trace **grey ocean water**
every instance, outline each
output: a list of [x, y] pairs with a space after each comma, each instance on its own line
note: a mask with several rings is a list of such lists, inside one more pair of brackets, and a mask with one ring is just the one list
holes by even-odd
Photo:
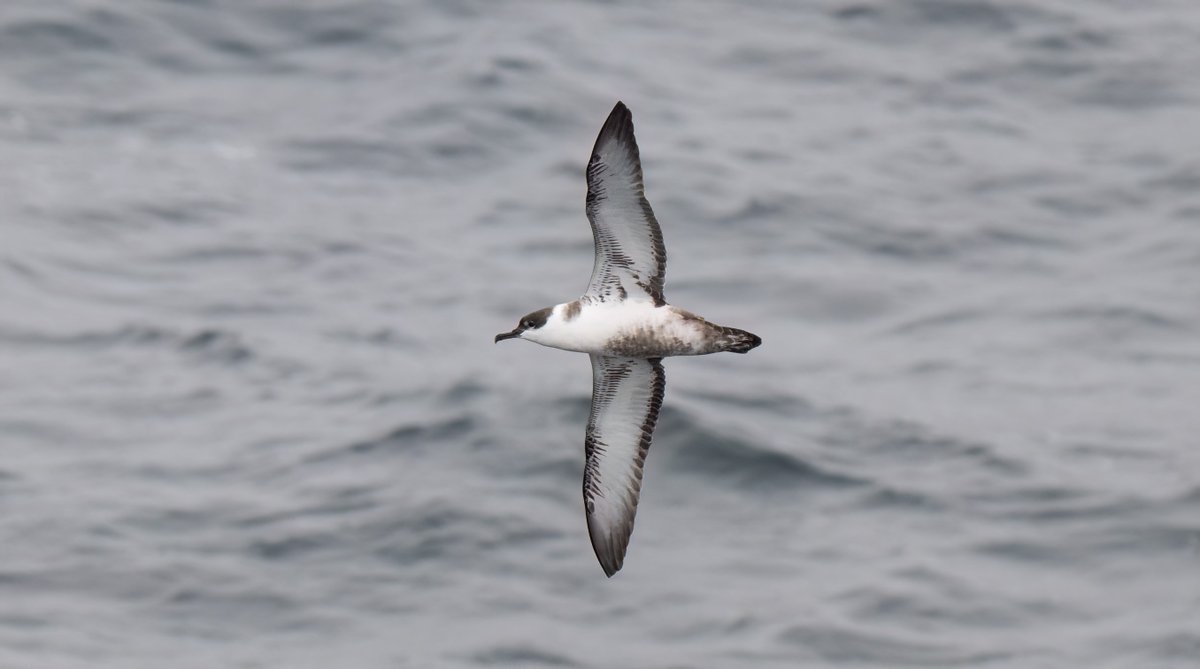
[[[0, 667], [1197, 667], [1200, 645], [1200, 5], [1190, 1], [876, 0], [636, 3], [11, 0], [0, 13]], [[592, 266], [582, 171], [597, 130], [617, 98], [632, 107], [653, 202], [669, 246], [668, 300], [764, 338], [752, 354], [669, 360], [666, 406], [649, 457], [640, 514], [624, 571], [608, 581], [592, 556], [581, 508], [582, 441], [591, 381], [586, 356], [491, 339], [529, 310], [578, 296]]]

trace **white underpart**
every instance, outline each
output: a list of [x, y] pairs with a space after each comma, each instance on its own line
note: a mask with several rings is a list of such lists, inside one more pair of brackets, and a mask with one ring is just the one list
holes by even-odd
[[643, 331], [650, 330], [667, 339], [676, 339], [699, 348], [703, 343], [703, 332], [697, 321], [684, 318], [678, 309], [669, 305], [656, 307], [648, 300], [630, 300], [582, 304], [578, 313], [570, 320], [566, 320], [567, 304], [556, 305], [550, 317], [542, 327], [524, 332], [522, 338], [550, 347], [599, 355], [609, 355], [608, 344], [616, 338]]

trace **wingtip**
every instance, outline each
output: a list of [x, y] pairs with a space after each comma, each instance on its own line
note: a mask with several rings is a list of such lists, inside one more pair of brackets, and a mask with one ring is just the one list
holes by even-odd
[[622, 568], [625, 555], [628, 545], [628, 534], [623, 538], [603, 531], [596, 525], [594, 517], [589, 514], [587, 519], [590, 538], [595, 555], [606, 577], [610, 578]]
[[596, 146], [597, 150], [603, 142], [610, 138], [628, 142], [636, 148], [636, 144], [633, 140], [633, 128], [631, 112], [623, 102], [618, 100], [603, 125], [597, 139]]
[[623, 555], [619, 556], [601, 556], [597, 552], [598, 561], [607, 578], [611, 578], [623, 567]]

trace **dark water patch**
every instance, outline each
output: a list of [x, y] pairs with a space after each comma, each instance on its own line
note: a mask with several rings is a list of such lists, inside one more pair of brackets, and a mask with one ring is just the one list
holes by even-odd
[[877, 20], [881, 13], [881, 8], [879, 5], [870, 3], [850, 3], [836, 8], [830, 11], [832, 16], [840, 20], [848, 21], [872, 19]]
[[487, 156], [488, 152], [477, 143], [450, 138], [432, 140], [424, 144], [425, 151], [437, 159], [447, 159], [436, 161], [440, 163], [448, 161], [453, 162], [465, 162], [469, 160], [475, 160]]
[[[1154, 452], [1130, 446], [1131, 447], [1094, 443], [1073, 443], [1065, 445], [1062, 450], [1066, 453], [1091, 458], [1123, 460], [1157, 461], [1160, 456]], [[1200, 355], [1190, 362], [1200, 363]]]
[[391, 177], [419, 175], [437, 163], [426, 159], [416, 145], [401, 145], [382, 137], [327, 137], [296, 139], [285, 142], [277, 147], [282, 165], [288, 169], [300, 172], [361, 174], [372, 174]]
[[1067, 186], [1079, 184], [1078, 177], [1047, 170], [1023, 169], [1019, 171], [997, 174], [967, 176], [965, 183], [968, 192], [980, 194], [1022, 194], [1032, 189], [1037, 189], [1049, 186]]
[[1173, 555], [1190, 563], [1200, 556], [1200, 522], [1170, 523], [1154, 518], [1133, 524], [1111, 524], [1107, 527], [1082, 531], [1075, 539], [1089, 555], [1103, 555], [1109, 558], [1121, 554], [1137, 559], [1141, 556], [1154, 555]]
[[170, 340], [173, 335], [167, 330], [147, 325], [127, 325], [113, 330], [101, 331], [92, 331], [70, 334], [0, 328], [0, 341], [9, 344], [37, 347], [60, 347], [94, 349], [126, 344], [138, 345], [145, 344], [155, 344]]
[[[821, 442], [841, 452], [852, 454], [857, 458], [869, 457], [876, 462], [900, 463], [907, 467], [937, 466], [941, 468], [964, 464], [972, 468], [980, 468], [990, 474], [1008, 477], [1021, 477], [1028, 474], [1028, 467], [1020, 461], [997, 454], [991, 445], [931, 433], [928, 429], [912, 422], [891, 420], [878, 422], [867, 420], [852, 410], [828, 414], [833, 427], [820, 438]], [[943, 469], [946, 474], [955, 470]]]
[[203, 62], [209, 71], [235, 65], [263, 71], [272, 67], [280, 67], [279, 57], [283, 41], [262, 31], [251, 21], [232, 22], [220, 20], [220, 12], [202, 13], [190, 12], [186, 14], [176, 14], [170, 24], [176, 34], [202, 50], [203, 55], [195, 60], [196, 64]]
[[[415, 109], [404, 109], [392, 115], [386, 117], [381, 126], [382, 130], [395, 136], [401, 136], [415, 128], [423, 128], [440, 127], [444, 125], [457, 125], [464, 122], [464, 110], [453, 102], [441, 101], [432, 101]], [[582, 167], [578, 167], [579, 175], [583, 176]]]
[[[23, 141], [41, 143], [62, 148], [80, 140], [95, 140], [109, 144], [115, 136], [135, 136], [141, 140], [157, 140], [173, 145], [190, 138], [207, 137], [215, 129], [225, 125], [224, 120], [200, 110], [179, 110], [162, 107], [140, 106], [126, 106], [112, 100], [96, 100], [85, 106], [45, 103], [28, 103], [18, 107], [3, 108], [10, 119], [9, 123], [0, 125], [0, 135], [4, 134]], [[71, 210], [70, 199], [60, 203], [61, 208]]]
[[288, 536], [277, 539], [259, 539], [252, 542], [247, 549], [250, 554], [261, 559], [271, 561], [283, 561], [303, 558], [318, 552], [333, 550], [339, 546], [338, 537], [330, 532]]
[[368, 331], [363, 331], [342, 329], [329, 332], [328, 336], [332, 339], [343, 342], [365, 344], [382, 348], [401, 350], [411, 350], [420, 341], [405, 332], [391, 327], [382, 327]]
[[996, 245], [1023, 250], [1053, 250], [1062, 251], [1074, 248], [1071, 240], [1055, 236], [1051, 232], [1037, 233], [1027, 230], [1016, 229], [1011, 227], [1003, 228], [989, 226], [971, 237], [972, 245], [980, 251], [994, 252]]
[[904, 373], [914, 377], [925, 376], [945, 375], [952, 374], [960, 370], [962, 367], [955, 363], [944, 360], [936, 359], [919, 359], [914, 361], [904, 368]]
[[840, 595], [834, 600], [848, 608], [854, 619], [879, 624], [896, 624], [908, 627], [926, 627], [947, 624], [992, 630], [1021, 626], [1026, 614], [1018, 608], [999, 603], [985, 602], [976, 597], [944, 597], [921, 591], [909, 593], [880, 587], [862, 587]]
[[55, 622], [45, 618], [28, 615], [16, 615], [0, 613], [0, 627], [17, 628], [23, 630], [30, 630], [47, 627], [56, 624]]
[[18, 50], [22, 55], [16, 62], [35, 65], [34, 75], [26, 80], [34, 88], [67, 91], [74, 94], [84, 91], [103, 97], [134, 90], [145, 92], [150, 71], [161, 69], [177, 72], [193, 72], [197, 67], [196, 52], [189, 45], [190, 41], [212, 48], [206, 41], [222, 42], [233, 24], [227, 22], [219, 29], [208, 24], [198, 35], [188, 35], [188, 21], [180, 21], [178, 15], [167, 18], [154, 9], [131, 12], [117, 2], [113, 7], [94, 6], [59, 18], [39, 18], [9, 23], [0, 33], [0, 54], [8, 49]]
[[1060, 60], [1052, 57], [1044, 58], [1027, 58], [1022, 60], [1013, 67], [1026, 77], [1033, 79], [1040, 79], [1062, 83], [1071, 80], [1078, 80], [1085, 76], [1094, 73], [1095, 65], [1085, 62], [1072, 62]]
[[404, 567], [446, 561], [452, 564], [475, 563], [491, 551], [508, 550], [530, 551], [539, 544], [560, 539], [561, 534], [532, 518], [495, 514], [473, 506], [459, 506], [444, 502], [433, 502], [413, 506], [397, 508], [387, 520], [370, 523], [355, 529], [347, 540], [365, 542], [359, 545], [371, 546], [370, 553], [384, 562]]
[[575, 127], [575, 118], [555, 108], [525, 104], [526, 105], [505, 105], [500, 107], [499, 111], [505, 120], [518, 123], [526, 126], [540, 134], [544, 134], [569, 128]]
[[[578, 425], [585, 424], [589, 417], [591, 404], [591, 394], [567, 398], [566, 397], [558, 399], [554, 403], [557, 410], [561, 412], [562, 416], [562, 421], [567, 424], [573, 424]], [[665, 412], [670, 409], [664, 409]], [[662, 425], [661, 420], [659, 425]]]
[[244, 363], [255, 357], [255, 353], [236, 333], [217, 329], [204, 329], [191, 333], [182, 332], [150, 325], [131, 324], [108, 330], [91, 331], [65, 334], [42, 331], [29, 331], [0, 328], [0, 342], [29, 347], [78, 349], [84, 351], [101, 351], [119, 348], [164, 347], [176, 350], [198, 360], [232, 364]]
[[286, 524], [293, 521], [315, 518], [347, 516], [379, 507], [379, 501], [375, 498], [378, 491], [374, 488], [356, 486], [328, 492], [312, 493], [306, 497], [318, 496], [322, 498], [320, 503], [265, 513], [255, 513], [241, 517], [234, 522], [236, 526], [246, 528], [269, 528], [275, 525]]
[[517, 72], [536, 71], [544, 69], [541, 63], [533, 59], [514, 56], [498, 56], [492, 61], [498, 69]]
[[180, 349], [195, 355], [204, 360], [226, 364], [239, 364], [251, 360], [254, 356], [252, 349], [245, 345], [236, 334], [214, 329], [206, 329], [184, 338], [180, 343]]
[[715, 485], [732, 487], [750, 493], [758, 491], [808, 491], [822, 487], [840, 488], [867, 484], [865, 480], [816, 466], [792, 455], [774, 451], [746, 440], [739, 439], [704, 426], [682, 411], [667, 408], [662, 411], [656, 433], [656, 445], [673, 471], [685, 472], [704, 477]]
[[83, 260], [80, 255], [55, 257], [52, 262], [56, 268], [66, 271], [58, 273], [57, 277], [49, 277], [58, 285], [48, 282], [43, 286], [47, 291], [60, 295], [118, 303], [132, 303], [137, 301], [128, 290], [104, 290], [110, 286], [123, 288], [172, 278], [170, 272], [160, 268], [150, 267], [143, 263], [113, 263], [107, 258], [92, 260]]
[[160, 258], [160, 262], [166, 265], [172, 265], [177, 263], [188, 264], [222, 264], [234, 262], [261, 262], [276, 257], [288, 257], [288, 252], [281, 249], [270, 250], [249, 244], [227, 244], [207, 244], [187, 247]]
[[[129, 531], [138, 531], [149, 532], [156, 535], [181, 536], [185, 537], [210, 532], [229, 525], [236, 517], [238, 510], [233, 504], [220, 503], [188, 508], [159, 508], [142, 510], [122, 516], [119, 521], [121, 527]], [[192, 482], [216, 480], [211, 471], [189, 477]], [[162, 476], [158, 473], [147, 472], [148, 476], [165, 481], [183, 481], [179, 478]], [[229, 469], [222, 469], [221, 474], [230, 473]]]
[[279, 6], [260, 9], [255, 16], [264, 28], [286, 35], [289, 48], [318, 47], [340, 47], [360, 53], [376, 53], [380, 51], [399, 51], [403, 48], [405, 31], [397, 30], [402, 24], [406, 11], [402, 6], [376, 3], [356, 3], [334, 7], [306, 6]]
[[584, 439], [581, 433], [578, 439], [579, 452], [571, 456], [544, 456], [533, 462], [523, 465], [517, 472], [520, 477], [535, 480], [542, 478], [551, 479], [553, 485], [576, 483], [582, 478], [584, 463], [583, 447]]
[[564, 655], [541, 649], [531, 645], [501, 645], [479, 652], [471, 656], [475, 663], [486, 666], [520, 667], [533, 666], [560, 667], [577, 667], [584, 666]]
[[1124, 634], [1123, 645], [1143, 648], [1145, 654], [1155, 658], [1175, 660], [1186, 663], [1195, 661], [1200, 655], [1200, 633], [1194, 632], [1170, 632], [1156, 635], [1150, 639], [1136, 639]]
[[1131, 65], [1117, 68], [1106, 68], [1105, 74], [1084, 87], [1075, 97], [1075, 101], [1080, 104], [1102, 106], [1124, 111], [1146, 110], [1168, 106], [1192, 104], [1194, 96], [1186, 95], [1179, 91], [1175, 80], [1151, 65]]
[[812, 625], [791, 627], [779, 635], [780, 641], [801, 647], [826, 661], [851, 664], [874, 664], [891, 667], [975, 667], [1012, 658], [1010, 654], [1002, 652], [981, 652], [961, 649], [949, 644], [907, 640], [892, 636], [845, 627]]
[[473, 402], [482, 400], [488, 393], [490, 388], [482, 384], [470, 379], [458, 381], [450, 388], [441, 394], [441, 400], [445, 405], [452, 406], [459, 406], [465, 403]]
[[1083, 193], [1062, 193], [1036, 196], [1033, 200], [1036, 204], [1054, 214], [1077, 219], [1090, 219], [1101, 218], [1109, 214], [1111, 203], [1106, 201], [1104, 197], [1098, 197], [1093, 193], [1085, 192]]
[[[1174, 267], [1185, 271], [1200, 265], [1200, 245], [1192, 243], [1182, 244], [1169, 235], [1157, 240], [1148, 240], [1143, 247], [1135, 251], [1133, 257], [1144, 259], [1162, 267]], [[1170, 212], [1169, 217], [1177, 229], [1194, 230], [1195, 223], [1200, 220], [1200, 206], [1187, 206]]]
[[930, 230], [910, 228], [904, 229], [878, 222], [865, 222], [859, 225], [842, 225], [825, 230], [825, 238], [839, 246], [900, 262], [925, 262], [955, 260], [959, 258], [960, 242], [952, 236]]
[[1182, 494], [1178, 498], [1178, 503], [1185, 505], [1191, 505], [1196, 506], [1199, 511], [1200, 509], [1200, 485], [1197, 486]]
[[1081, 304], [1081, 305], [1031, 313], [1028, 317], [1039, 320], [1050, 320], [1076, 322], [1087, 325], [1089, 328], [1102, 330], [1107, 335], [1124, 335], [1137, 336], [1145, 333], [1147, 329], [1175, 332], [1186, 332], [1191, 330], [1190, 324], [1181, 319], [1144, 306]]
[[752, 411], [760, 411], [773, 414], [798, 418], [814, 414], [816, 410], [812, 404], [799, 397], [775, 393], [767, 394], [758, 394], [746, 392], [728, 393], [715, 390], [698, 390], [689, 388], [675, 391], [687, 397], [699, 399], [722, 405], [734, 406]]
[[909, 6], [913, 12], [914, 22], [959, 28], [975, 29], [986, 32], [1009, 32], [1017, 26], [1012, 13], [1002, 6], [994, 3], [976, 0], [906, 0], [898, 4]]
[[206, 129], [222, 125], [220, 120], [200, 110], [179, 110], [167, 108], [125, 107], [113, 101], [108, 105], [81, 108], [65, 107], [40, 107], [39, 112], [50, 114], [50, 119], [58, 126], [66, 126], [81, 132], [101, 132], [118, 130], [136, 133], [138, 137], [178, 142], [184, 138], [195, 137]]
[[25, 441], [58, 447], [75, 447], [81, 444], [88, 444], [94, 447], [120, 445], [120, 439], [110, 439], [96, 434], [92, 431], [76, 428], [67, 421], [55, 419], [49, 420], [38, 420], [6, 417], [6, 413], [0, 413], [0, 435], [4, 436], [9, 444]]
[[916, 511], [926, 513], [941, 513], [946, 511], [948, 507], [946, 503], [934, 496], [914, 490], [904, 490], [895, 487], [872, 485], [871, 489], [857, 496], [851, 504], [853, 508], [860, 510], [893, 510]]
[[61, 210], [39, 212], [37, 216], [45, 220], [61, 223], [74, 228], [79, 234], [110, 239], [113, 232], [128, 231], [142, 232], [149, 227], [135, 216], [131, 217], [124, 211], [113, 209], [101, 209], [88, 206], [84, 206]]
[[738, 158], [746, 162], [758, 164], [787, 164], [793, 157], [783, 152], [757, 148], [749, 148], [736, 151], [734, 155]]
[[[832, 86], [862, 79], [864, 74], [860, 68], [830, 60], [823, 49], [793, 44], [784, 45], [778, 43], [770, 45], [743, 46], [729, 51], [714, 61], [714, 67], [757, 71], [781, 80], [802, 81], [808, 86], [823, 85]], [[777, 118], [785, 113], [777, 110], [756, 109], [746, 113], [747, 117], [757, 119]], [[705, 146], [705, 140], [697, 139], [682, 143], [681, 147], [690, 150], [699, 150]], [[722, 172], [708, 167], [707, 171], [719, 177]]]
[[452, 131], [428, 130], [415, 137], [407, 137], [403, 143], [385, 136], [363, 137], [331, 136], [290, 140], [276, 146], [276, 152], [283, 167], [297, 172], [396, 178], [426, 178], [435, 174], [457, 177], [464, 170], [480, 170], [495, 156], [491, 143], [477, 141], [470, 129]]
[[1090, 565], [1094, 562], [1088, 553], [1076, 547], [1064, 545], [1061, 538], [1053, 542], [1013, 538], [1009, 539], [979, 542], [972, 546], [972, 552], [980, 555], [1005, 561], [1037, 565], [1041, 568], [1067, 570], [1076, 569]]
[[478, 421], [470, 416], [459, 416], [443, 420], [403, 425], [394, 429], [382, 437], [357, 442], [344, 446], [339, 446], [321, 453], [308, 456], [304, 460], [304, 464], [314, 464], [350, 458], [411, 455], [413, 451], [423, 449], [428, 445], [449, 441], [458, 441], [478, 427]]
[[398, 46], [397, 42], [387, 39], [381, 39], [377, 31], [371, 30], [369, 26], [328, 26], [311, 31], [307, 36], [307, 41], [314, 45], [327, 47], [334, 46], [358, 47], [365, 43], [374, 42], [379, 45], [389, 45]]
[[1172, 192], [1180, 192], [1190, 196], [1200, 192], [1200, 168], [1189, 166], [1174, 170], [1164, 176], [1160, 176], [1145, 180], [1142, 184], [1148, 188]]
[[302, 306], [299, 302], [293, 303], [288, 303], [278, 299], [273, 300], [268, 298], [258, 300], [242, 297], [246, 301], [233, 302], [222, 300], [206, 302], [195, 307], [195, 313], [205, 317], [217, 319], [242, 316], [247, 317], [260, 317], [272, 315], [298, 315], [311, 313], [312, 305]]
[[[581, 161], [577, 160], [564, 159], [556, 161], [548, 165], [545, 169], [545, 173], [547, 177], [555, 177], [566, 181], [577, 182], [585, 178], [586, 167]], [[520, 207], [520, 203], [513, 203]]]
[[527, 255], [533, 258], [556, 257], [565, 255], [578, 257], [583, 264], [584, 259], [593, 254], [593, 241], [580, 238], [572, 240], [566, 239], [533, 239], [520, 244], [519, 251], [523, 256]]
[[934, 314], [918, 316], [892, 327], [887, 330], [888, 335], [902, 335], [925, 334], [932, 330], [938, 330], [950, 327], [968, 327], [993, 317], [993, 313], [985, 312], [977, 309], [963, 308], [956, 308]]
[[19, 276], [23, 279], [29, 281], [39, 281], [44, 280], [43, 274], [29, 262], [10, 258], [0, 258], [0, 263], [8, 273]]
[[880, 36], [885, 42], [895, 42], [902, 39], [907, 44], [918, 35], [942, 39], [975, 40], [983, 38], [1007, 38], [1029, 27], [1044, 27], [1048, 25], [1070, 25], [1070, 19], [1030, 3], [1003, 3], [980, 0], [894, 0], [881, 2], [854, 2], [832, 10], [831, 15], [843, 25], [858, 34]]
[[1100, 519], [1113, 520], [1142, 512], [1146, 509], [1146, 502], [1130, 498], [1115, 498], [1110, 495], [1087, 490], [1048, 486], [1022, 486], [1000, 491], [970, 491], [960, 499], [974, 512], [996, 518], [1019, 521], [1023, 523], [1047, 523], [1086, 522]]
[[50, 56], [66, 52], [89, 51], [104, 53], [111, 53], [116, 50], [114, 42], [101, 31], [95, 30], [93, 26], [81, 25], [82, 21], [68, 21], [44, 19], [12, 22], [0, 28], [0, 53], [7, 53], [12, 57], [27, 57]]
[[1022, 39], [1018, 42], [1024, 46], [1058, 54], [1084, 52], [1092, 52], [1118, 46], [1118, 41], [1113, 32], [1093, 27], [1068, 27], [1047, 32], [1040, 32], [1035, 36]]
[[155, 607], [161, 615], [173, 617], [202, 618], [228, 623], [235, 620], [247, 623], [253, 628], [274, 627], [288, 624], [284, 621], [295, 614], [298, 608], [298, 601], [290, 595], [269, 589], [243, 587], [233, 591], [230, 586], [218, 587], [208, 586], [202, 587], [184, 587], [174, 590]]
[[[0, 469], [0, 500], [18, 495], [26, 491], [26, 486], [22, 485], [23, 481], [16, 473]], [[0, 421], [0, 430], [4, 430], [6, 426], [5, 421]]]
[[[658, 632], [661, 636], [689, 644], [696, 639], [737, 638], [744, 634], [761, 628], [767, 620], [759, 616], [734, 610], [736, 611], [711, 612], [698, 618], [689, 624], [673, 625], [671, 629]], [[696, 600], [693, 596], [679, 598], [682, 605], [687, 606]]]
[[184, 199], [176, 201], [160, 201], [135, 205], [133, 210], [149, 221], [186, 226], [194, 226], [210, 224], [225, 220], [237, 212], [236, 208], [226, 203], [209, 200]]
[[717, 222], [723, 225], [739, 226], [750, 222], [770, 222], [778, 220], [783, 217], [792, 215], [802, 203], [798, 196], [787, 194], [778, 194], [770, 196], [763, 195], [750, 198], [734, 211], [724, 214], [717, 218]]

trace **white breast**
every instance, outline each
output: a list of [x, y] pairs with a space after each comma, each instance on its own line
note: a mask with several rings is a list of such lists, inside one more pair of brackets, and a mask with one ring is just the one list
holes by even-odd
[[584, 304], [575, 309], [571, 303], [557, 305], [544, 327], [526, 333], [524, 337], [541, 344], [562, 349], [600, 355], [621, 355], [646, 358], [699, 353], [704, 339], [703, 320], [669, 306], [655, 307], [650, 301], [634, 300], [619, 301]]

